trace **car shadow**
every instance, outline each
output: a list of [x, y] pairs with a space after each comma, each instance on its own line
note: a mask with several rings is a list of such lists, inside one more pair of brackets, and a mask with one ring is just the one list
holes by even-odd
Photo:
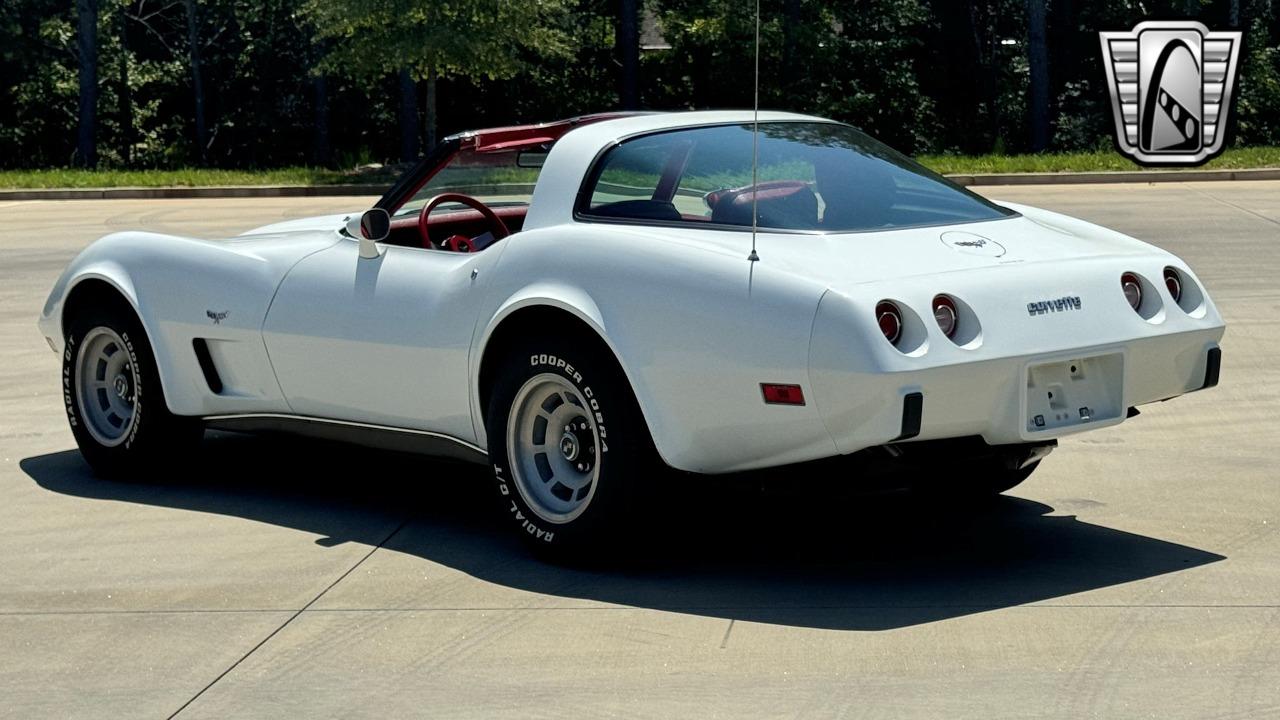
[[486, 468], [306, 440], [211, 433], [188, 469], [162, 480], [142, 484], [94, 478], [76, 450], [24, 458], [19, 465], [41, 488], [67, 495], [234, 516], [320, 534], [322, 547], [354, 542], [420, 557], [495, 584], [548, 595], [731, 619], [827, 629], [886, 630], [1047, 600], [1179, 571], [1225, 559], [1220, 554], [1083, 522], [1038, 502], [1007, 496], [976, 506], [946, 506], [903, 493], [860, 497], [835, 494], [814, 478], [795, 477], [791, 494], [756, 494], [732, 479], [695, 478], [672, 486], [647, 523], [645, 551], [629, 560], [583, 568], [550, 564], [531, 555], [496, 514]]

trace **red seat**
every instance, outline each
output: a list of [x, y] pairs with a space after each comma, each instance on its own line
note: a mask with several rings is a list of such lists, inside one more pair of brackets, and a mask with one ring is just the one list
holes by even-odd
[[735, 225], [752, 225], [753, 200], [755, 204], [757, 220], [760, 226], [790, 229], [812, 229], [818, 225], [818, 206], [816, 196], [808, 184], [802, 181], [774, 181], [717, 192], [707, 199], [712, 208], [711, 222]]

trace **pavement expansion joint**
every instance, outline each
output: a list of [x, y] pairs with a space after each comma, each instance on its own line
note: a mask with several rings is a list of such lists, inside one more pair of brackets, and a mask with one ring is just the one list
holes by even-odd
[[180, 714], [200, 697], [241, 664], [324, 596], [328, 592], [353, 572], [388, 542], [407, 525], [407, 520], [402, 522], [355, 563], [298, 610], [251, 648], [210, 682], [196, 693], [174, 712], [168, 716], [168, 720], [172, 719]]
[[721, 650], [725, 650], [736, 621], [735, 619], [730, 619], [721, 643], [720, 648]]
[[1187, 189], [1204, 196], [1221, 204], [1245, 213], [1249, 215], [1275, 225], [1280, 225], [1280, 221], [1244, 207], [1230, 201], [1226, 200], [1194, 186], [1186, 185]]

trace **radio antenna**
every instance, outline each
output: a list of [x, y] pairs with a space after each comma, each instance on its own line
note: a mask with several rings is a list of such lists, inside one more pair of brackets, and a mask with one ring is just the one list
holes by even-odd
[[756, 240], [758, 221], [758, 175], [759, 95], [760, 75], [759, 68], [760, 46], [760, 0], [755, 0], [754, 90], [753, 101], [752, 144], [753, 155], [752, 168], [752, 220], [751, 237], [752, 245], [750, 254], [747, 259], [751, 262], [758, 262], [759, 258], [756, 248]]

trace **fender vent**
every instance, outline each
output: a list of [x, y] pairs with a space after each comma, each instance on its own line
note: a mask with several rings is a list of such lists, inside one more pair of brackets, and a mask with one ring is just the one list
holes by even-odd
[[222, 394], [223, 384], [212, 358], [206, 340], [202, 338], [195, 338], [193, 342], [193, 348], [201, 370], [208, 386], [214, 394]]

